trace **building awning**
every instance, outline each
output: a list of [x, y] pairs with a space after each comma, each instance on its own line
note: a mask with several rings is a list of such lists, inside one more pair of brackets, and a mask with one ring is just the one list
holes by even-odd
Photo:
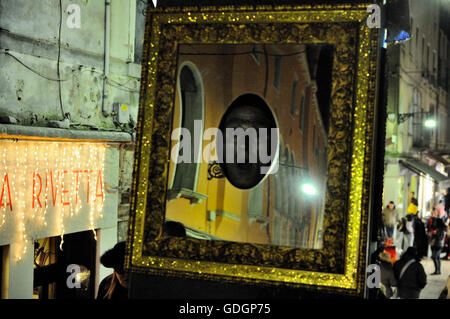
[[439, 183], [448, 179], [450, 179], [448, 177], [442, 174], [437, 171], [432, 167], [429, 166], [425, 163], [421, 161], [414, 159], [409, 159], [405, 160], [401, 160], [398, 162], [407, 168], [419, 174], [423, 174], [428, 175], [437, 182]]

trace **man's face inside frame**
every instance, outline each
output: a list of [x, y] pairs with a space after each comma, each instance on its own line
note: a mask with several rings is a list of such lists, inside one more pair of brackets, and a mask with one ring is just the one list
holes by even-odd
[[[223, 161], [226, 162], [227, 156], [230, 157], [227, 153], [228, 150], [234, 150], [233, 159], [232, 163], [228, 162], [225, 164], [227, 178], [235, 186], [242, 189], [247, 189], [255, 186], [265, 177], [261, 172], [261, 166], [270, 166], [271, 163], [262, 163], [259, 156], [260, 152], [260, 143], [264, 142], [260, 140], [260, 129], [264, 129], [267, 133], [266, 150], [262, 151], [271, 156], [271, 128], [275, 126], [273, 119], [269, 116], [267, 111], [257, 106], [244, 104], [242, 105], [234, 106], [225, 116], [221, 124], [222, 130], [225, 128], [246, 131], [250, 133], [243, 138], [239, 139], [236, 135], [227, 137], [227, 132], [223, 132], [225, 139], [223, 154]], [[252, 141], [252, 136], [249, 131], [253, 131], [256, 138], [257, 142]], [[240, 161], [238, 155], [241, 154]]]

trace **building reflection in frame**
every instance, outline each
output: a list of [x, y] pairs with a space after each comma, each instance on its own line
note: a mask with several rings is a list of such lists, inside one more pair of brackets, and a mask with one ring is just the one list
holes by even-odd
[[[177, 87], [172, 128], [172, 139], [166, 219], [182, 222], [186, 226], [188, 235], [198, 238], [318, 249], [322, 248], [322, 230], [327, 170], [327, 142], [329, 127], [329, 110], [334, 49], [331, 45], [320, 44], [307, 45], [243, 44], [195, 45], [181, 44], [178, 49]], [[226, 158], [219, 145], [226, 145], [230, 140], [224, 132], [224, 128], [265, 128], [278, 128], [279, 134], [275, 137], [268, 133], [268, 148], [274, 156], [268, 173], [251, 173], [259, 170], [261, 163], [249, 164], [248, 154], [259, 149], [247, 139], [245, 145], [246, 163], [216, 164], [219, 158]], [[217, 136], [211, 136], [209, 128], [221, 128], [224, 144], [216, 144]], [[183, 134], [180, 128], [186, 128], [191, 134]], [[192, 146], [189, 150], [182, 146], [188, 144]]]

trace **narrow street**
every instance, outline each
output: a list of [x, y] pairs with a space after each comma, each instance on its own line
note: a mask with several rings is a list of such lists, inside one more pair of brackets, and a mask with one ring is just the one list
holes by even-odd
[[446, 284], [447, 279], [450, 274], [450, 260], [441, 260], [441, 275], [430, 275], [434, 272], [434, 268], [433, 261], [429, 258], [424, 258], [421, 262], [424, 267], [425, 271], [427, 275], [427, 284], [425, 288], [421, 291], [420, 299], [437, 299], [439, 295], [444, 288]]

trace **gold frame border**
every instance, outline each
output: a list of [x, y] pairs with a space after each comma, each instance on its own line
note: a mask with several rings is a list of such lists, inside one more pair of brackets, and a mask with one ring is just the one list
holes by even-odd
[[[143, 66], [141, 90], [140, 117], [137, 133], [151, 132], [137, 140], [135, 160], [135, 169], [133, 181], [133, 192], [127, 249], [126, 268], [132, 271], [195, 277], [233, 281], [255, 282], [265, 284], [287, 284], [340, 288], [353, 291], [359, 295], [363, 289], [365, 269], [360, 269], [365, 263], [365, 255], [368, 211], [369, 207], [368, 196], [373, 138], [375, 99], [377, 30], [371, 30], [365, 24], [368, 14], [366, 10], [368, 3], [359, 5], [319, 6], [278, 6], [203, 8], [173, 8], [149, 10], [152, 19], [147, 19], [147, 34], [151, 34], [151, 39], [143, 54], [148, 58]], [[353, 138], [352, 153], [350, 192], [347, 225], [345, 264], [344, 274], [328, 273], [304, 270], [283, 269], [264, 266], [229, 264], [216, 262], [188, 260], [143, 255], [144, 239], [147, 200], [149, 163], [144, 160], [150, 158], [151, 137], [154, 127], [153, 119], [157, 68], [160, 27], [162, 23], [190, 24], [205, 21], [209, 23], [238, 23], [241, 19], [247, 23], [303, 23], [356, 22], [359, 26], [359, 45], [355, 105]], [[144, 105], [149, 108], [151, 116], [146, 118], [142, 116]], [[154, 223], [162, 223], [161, 219]], [[170, 91], [174, 88], [164, 88]], [[137, 174], [143, 177], [136, 178]]]

